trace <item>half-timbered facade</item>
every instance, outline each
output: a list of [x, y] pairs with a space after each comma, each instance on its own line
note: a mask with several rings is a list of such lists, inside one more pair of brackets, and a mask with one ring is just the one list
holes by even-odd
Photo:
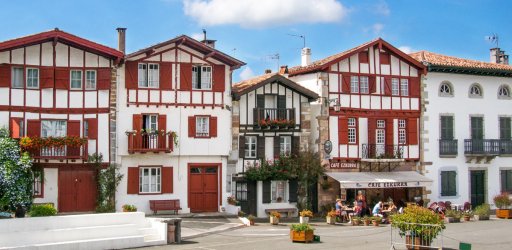
[[[366, 192], [368, 203], [372, 204], [379, 200], [410, 200], [421, 195], [421, 188], [428, 181], [416, 172], [420, 158], [419, 129], [421, 108], [420, 81], [425, 69], [423, 65], [380, 38], [344, 52], [310, 63], [310, 52], [308, 48], [303, 49], [303, 65], [289, 69], [290, 79], [320, 94], [322, 107], [318, 121], [320, 150], [325, 159], [330, 159], [327, 165], [327, 175], [332, 178], [325, 178], [321, 187], [319, 205], [330, 204], [338, 196], [347, 201], [354, 201], [357, 191]], [[332, 151], [324, 151], [324, 144], [328, 140], [332, 145]]]
[[118, 210], [122, 204], [135, 204], [141, 211], [150, 212], [149, 200], [180, 200], [181, 212], [194, 212], [219, 211], [219, 207], [226, 202], [225, 189], [227, 159], [230, 150], [231, 132], [231, 95], [231, 72], [245, 64], [213, 48], [212, 41], [199, 42], [187, 36], [183, 35], [167, 41], [138, 51], [126, 56], [126, 61], [120, 73], [120, 80], [118, 99], [119, 110], [118, 135], [118, 160], [121, 164], [121, 172], [125, 175], [118, 191]]
[[297, 154], [302, 150], [308, 149], [311, 142], [311, 113], [310, 102], [318, 98], [317, 94], [301, 86], [287, 78], [287, 68], [283, 68], [281, 73], [268, 73], [258, 77], [240, 82], [233, 86], [233, 149], [238, 151], [238, 155], [234, 155], [235, 160], [231, 171], [233, 178], [232, 193], [240, 204], [243, 212], [260, 217], [264, 217], [268, 215], [265, 210], [272, 209], [295, 208], [297, 201], [297, 180], [277, 180], [253, 181], [247, 180], [244, 175], [247, 168], [260, 165], [262, 161], [273, 161], [283, 155]]
[[9, 128], [12, 138], [20, 138], [23, 149], [29, 152], [34, 159], [34, 166], [37, 173], [34, 185], [35, 203], [45, 202], [53, 203], [59, 212], [94, 211], [96, 202], [96, 193], [95, 168], [86, 162], [89, 154], [97, 153], [102, 155], [105, 163], [110, 162], [110, 130], [111, 86], [115, 84], [116, 67], [123, 57], [123, 53], [119, 51], [56, 29], [50, 31], [6, 41], [0, 43], [0, 125]]

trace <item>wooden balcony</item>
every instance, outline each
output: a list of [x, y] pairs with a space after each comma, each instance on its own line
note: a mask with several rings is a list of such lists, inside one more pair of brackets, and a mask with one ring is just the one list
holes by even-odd
[[43, 160], [64, 160], [68, 159], [75, 160], [81, 159], [82, 160], [88, 160], [88, 152], [87, 143], [81, 146], [55, 146], [35, 148], [31, 148], [27, 150], [34, 159]]
[[439, 156], [442, 157], [456, 157], [458, 153], [458, 140], [448, 140], [440, 139], [439, 142]]
[[166, 153], [170, 153], [173, 151], [174, 141], [172, 134], [164, 133], [166, 134], [152, 133], [137, 133], [127, 132], [128, 140], [128, 154], [141, 153], [145, 153], [149, 152], [158, 153], [162, 152]]
[[265, 129], [272, 129], [270, 130], [279, 129], [295, 129], [296, 125], [295, 113], [295, 109], [262, 108], [253, 108], [253, 125], [258, 128]]
[[403, 159], [404, 157], [404, 145], [393, 145], [373, 144], [362, 144], [362, 159]]

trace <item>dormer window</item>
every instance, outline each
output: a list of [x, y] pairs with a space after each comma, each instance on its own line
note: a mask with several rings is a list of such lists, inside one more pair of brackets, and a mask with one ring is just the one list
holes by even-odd
[[212, 66], [207, 66], [197, 65], [192, 67], [192, 88], [194, 89], [211, 90], [212, 86]]

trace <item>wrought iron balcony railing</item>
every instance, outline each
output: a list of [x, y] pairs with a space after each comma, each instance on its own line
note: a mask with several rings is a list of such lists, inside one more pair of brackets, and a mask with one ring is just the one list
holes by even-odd
[[362, 158], [365, 159], [403, 159], [404, 157], [404, 145], [394, 145], [372, 144], [362, 144]]
[[465, 139], [464, 142], [464, 151], [465, 155], [499, 155], [500, 153], [500, 140], [496, 139]]
[[452, 140], [440, 139], [439, 142], [439, 155], [442, 156], [456, 156], [458, 153], [458, 140]]

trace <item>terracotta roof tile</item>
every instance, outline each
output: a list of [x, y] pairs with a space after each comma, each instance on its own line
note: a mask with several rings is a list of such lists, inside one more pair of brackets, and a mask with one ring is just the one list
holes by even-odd
[[508, 65], [493, 63], [467, 59], [460, 58], [444, 55], [439, 54], [427, 51], [418, 51], [420, 52], [411, 53], [410, 56], [423, 63], [432, 65], [437, 66], [454, 67], [472, 69], [499, 70], [512, 71], [512, 66]]
[[319, 95], [312, 91], [289, 79], [281, 74], [277, 73], [268, 73], [263, 75], [258, 76], [251, 79], [245, 80], [234, 84], [232, 88], [232, 92], [234, 93], [235, 97], [243, 94], [264, 85], [268, 83], [277, 81], [295, 90], [311, 99], [317, 99]]

